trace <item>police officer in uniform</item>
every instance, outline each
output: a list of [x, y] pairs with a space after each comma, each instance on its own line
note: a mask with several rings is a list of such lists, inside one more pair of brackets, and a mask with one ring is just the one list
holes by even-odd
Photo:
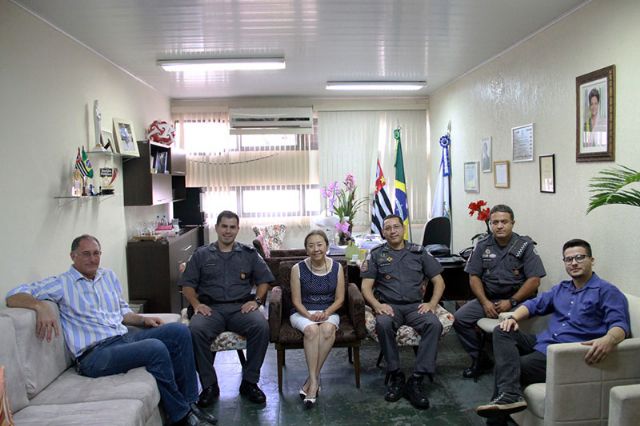
[[[441, 275], [443, 268], [423, 247], [404, 240], [404, 228], [401, 217], [395, 215], [389, 215], [383, 221], [383, 233], [386, 243], [373, 250], [361, 269], [363, 297], [376, 313], [376, 330], [386, 364], [388, 384], [385, 400], [392, 402], [398, 401], [404, 394], [416, 408], [425, 409], [429, 408], [429, 401], [422, 387], [423, 377], [434, 373], [439, 338], [443, 327], [434, 313], [446, 285]], [[395, 339], [398, 328], [405, 324], [414, 328], [421, 336], [413, 373], [406, 383], [404, 374], [400, 371], [399, 352]], [[434, 285], [433, 296], [429, 302], [423, 302], [423, 283], [428, 278]]]
[[[243, 378], [240, 388], [240, 394], [255, 403], [262, 404], [266, 402], [266, 397], [257, 385], [269, 341], [269, 331], [268, 322], [258, 308], [264, 303], [270, 283], [274, 281], [274, 277], [264, 261], [253, 247], [235, 242], [239, 227], [239, 217], [231, 211], [223, 211], [218, 215], [215, 229], [219, 240], [209, 245], [198, 248], [187, 265], [179, 284], [192, 311], [189, 327], [191, 331], [197, 369], [203, 389], [198, 400], [199, 407], [208, 407], [219, 397], [219, 389], [213, 363], [213, 355], [209, 348], [212, 342], [223, 330], [235, 332], [247, 338], [247, 363], [243, 370]], [[255, 296], [250, 293], [255, 283], [258, 287]]]
[[490, 212], [490, 222], [493, 233], [478, 242], [471, 255], [465, 268], [470, 278], [470, 287], [476, 298], [468, 302], [454, 313], [455, 320], [453, 325], [463, 347], [472, 358], [471, 366], [463, 371], [463, 377], [475, 379], [494, 365], [482, 350], [479, 337], [475, 329], [476, 322], [483, 317], [497, 318], [500, 313], [511, 311], [522, 302], [534, 296], [540, 284], [540, 278], [546, 275], [542, 261], [535, 248], [535, 243], [531, 238], [513, 233], [514, 217], [512, 209], [508, 206], [499, 204], [493, 207]]

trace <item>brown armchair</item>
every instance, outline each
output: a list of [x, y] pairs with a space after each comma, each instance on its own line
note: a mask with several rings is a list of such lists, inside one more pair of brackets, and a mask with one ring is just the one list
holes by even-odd
[[[299, 260], [297, 261], [285, 261], [280, 263], [275, 285], [271, 293], [269, 308], [270, 341], [274, 344], [277, 352], [278, 388], [282, 392], [282, 372], [285, 362], [285, 350], [290, 349], [303, 349], [303, 333], [291, 326], [289, 319], [290, 313], [293, 306], [291, 300], [290, 277], [291, 269]], [[365, 338], [366, 334], [364, 309], [365, 305], [363, 297], [360, 291], [354, 283], [348, 283], [345, 287], [345, 302], [338, 312], [340, 316], [340, 325], [336, 333], [336, 337], [333, 347], [347, 347], [349, 351], [349, 361], [353, 353], [353, 359], [356, 387], [360, 388], [360, 356], [359, 351], [361, 340]], [[341, 262], [344, 270], [346, 279], [346, 264]]]

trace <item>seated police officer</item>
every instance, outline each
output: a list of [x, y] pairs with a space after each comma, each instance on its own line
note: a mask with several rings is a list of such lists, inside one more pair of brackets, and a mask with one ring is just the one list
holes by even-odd
[[453, 325], [463, 347], [472, 359], [471, 366], [463, 371], [463, 378], [476, 378], [494, 365], [482, 350], [479, 337], [475, 329], [476, 322], [483, 317], [497, 318], [499, 313], [511, 311], [520, 303], [534, 296], [540, 284], [540, 280], [546, 273], [540, 257], [535, 249], [535, 242], [527, 236], [521, 236], [511, 231], [515, 223], [512, 209], [508, 206], [499, 204], [494, 206], [490, 212], [490, 221], [492, 233], [477, 243], [464, 269], [469, 275], [471, 290], [477, 298], [468, 302], [454, 313], [455, 320]]
[[[253, 247], [234, 242], [239, 230], [239, 217], [231, 211], [223, 211], [218, 215], [215, 229], [219, 240], [209, 245], [198, 248], [188, 263], [179, 283], [186, 299], [194, 310], [189, 327], [191, 331], [197, 368], [203, 389], [199, 397], [198, 406], [209, 407], [220, 396], [217, 378], [213, 365], [213, 355], [210, 349], [211, 342], [221, 333], [228, 330], [247, 337], [247, 362], [243, 370], [243, 377], [239, 393], [253, 402], [261, 404], [266, 402], [266, 397], [257, 385], [269, 341], [269, 329], [267, 321], [264, 316], [258, 309], [264, 302], [270, 283], [275, 279], [266, 264]], [[255, 297], [251, 293], [254, 283], [258, 284]]]
[[[422, 247], [404, 240], [404, 228], [401, 218], [395, 215], [389, 215], [383, 221], [383, 233], [386, 243], [372, 250], [368, 260], [363, 264], [361, 272], [363, 296], [376, 313], [376, 330], [383, 355], [385, 359], [389, 383], [385, 397], [386, 401], [395, 402], [405, 395], [416, 408], [423, 409], [429, 408], [429, 401], [422, 388], [423, 376], [434, 374], [439, 338], [442, 331], [442, 326], [435, 314], [436, 307], [444, 291], [445, 285], [440, 274], [444, 268]], [[412, 375], [405, 384], [405, 376], [400, 370], [396, 333], [399, 327], [406, 324], [414, 328], [421, 338]], [[433, 296], [429, 302], [423, 303], [423, 283], [426, 279], [431, 280], [434, 285]]]

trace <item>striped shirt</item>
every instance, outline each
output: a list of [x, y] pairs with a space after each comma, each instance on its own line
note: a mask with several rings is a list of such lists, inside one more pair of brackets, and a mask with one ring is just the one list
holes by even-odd
[[88, 347], [104, 339], [114, 336], [126, 334], [128, 330], [122, 323], [124, 315], [132, 311], [122, 297], [122, 287], [115, 273], [110, 270], [99, 268], [94, 280], [90, 280], [82, 275], [72, 266], [68, 271], [58, 276], [50, 277], [44, 280], [28, 284], [24, 284], [10, 291], [6, 297], [19, 293], [27, 293], [39, 300], [50, 300], [58, 304], [60, 311], [60, 320], [67, 345], [74, 356], [78, 357]]

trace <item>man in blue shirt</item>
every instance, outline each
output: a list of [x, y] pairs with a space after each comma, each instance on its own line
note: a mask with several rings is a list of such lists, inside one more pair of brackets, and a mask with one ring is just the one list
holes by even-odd
[[[534, 299], [526, 301], [494, 329], [493, 338], [495, 361], [495, 398], [489, 403], [476, 408], [478, 415], [489, 418], [492, 424], [507, 424], [508, 415], [526, 409], [527, 405], [521, 390], [529, 384], [544, 382], [546, 377], [546, 351], [549, 344], [579, 342], [590, 347], [585, 356], [585, 363], [590, 364], [601, 362], [630, 332], [628, 302], [622, 292], [613, 285], [597, 276], [592, 270], [594, 262], [589, 242], [574, 238], [563, 245], [563, 259], [566, 271], [572, 279], [564, 281]], [[518, 321], [534, 316], [551, 314], [547, 329], [536, 336], [519, 332]]]
[[[215, 417], [198, 409], [194, 404], [197, 399], [197, 381], [191, 337], [187, 326], [177, 323], [163, 325], [160, 318], [146, 317], [133, 313], [122, 297], [122, 286], [113, 271], [100, 268], [101, 246], [95, 237], [85, 234], [73, 239], [70, 254], [73, 264], [67, 272], [34, 283], [21, 285], [7, 293], [6, 303], [8, 307], [33, 309], [37, 314], [36, 332], [39, 337], [49, 341], [60, 334], [61, 324], [67, 346], [76, 360], [76, 369], [82, 375], [89, 377], [98, 377], [124, 373], [133, 368], [144, 367], [156, 380], [165, 412], [172, 425], [212, 425], [216, 423]], [[55, 313], [44, 300], [54, 301], [60, 308], [60, 325]], [[125, 325], [144, 327], [140, 332], [129, 333]]]

